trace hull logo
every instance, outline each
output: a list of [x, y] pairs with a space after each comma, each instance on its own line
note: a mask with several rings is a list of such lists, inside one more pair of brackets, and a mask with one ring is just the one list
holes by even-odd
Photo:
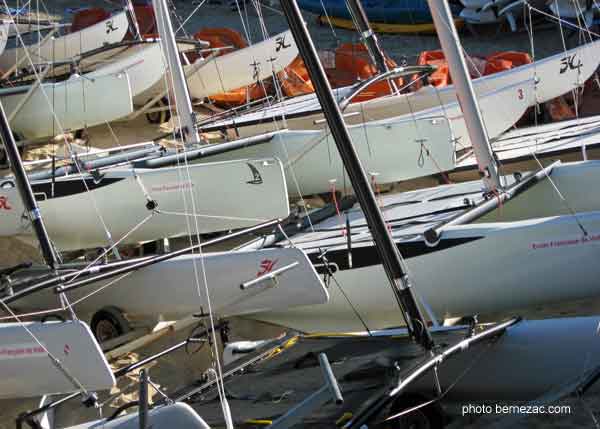
[[259, 277], [268, 273], [271, 272], [278, 261], [278, 259], [273, 260], [269, 259], [266, 259], [260, 262], [260, 269], [257, 273], [256, 277]]
[[8, 198], [4, 196], [0, 196], [0, 210], [12, 210], [12, 208], [9, 203]]
[[106, 22], [106, 34], [108, 34], [119, 29], [117, 28], [119, 27], [115, 27], [113, 22], [114, 21], [110, 20]]
[[577, 60], [577, 64], [576, 61], [576, 54], [572, 54], [574, 55], [567, 56], [561, 59], [561, 67], [559, 71], [560, 75], [564, 73], [568, 70], [579, 70], [582, 66], [583, 65], [581, 60]]
[[249, 163], [247, 163], [252, 175], [252, 180], [245, 182], [248, 184], [262, 184], [263, 182], [262, 176], [256, 167]]
[[278, 52], [282, 49], [286, 49], [290, 47], [291, 45], [292, 44], [287, 44], [286, 46], [285, 39], [285, 35], [282, 36], [278, 37], [277, 37], [275, 41], [276, 43], [276, 52]]

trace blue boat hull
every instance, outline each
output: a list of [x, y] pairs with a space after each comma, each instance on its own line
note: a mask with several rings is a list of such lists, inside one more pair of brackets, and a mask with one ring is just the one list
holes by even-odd
[[[432, 18], [426, 0], [362, 0], [361, 3], [370, 22], [396, 24], [413, 24], [432, 23]], [[344, 0], [298, 0], [299, 7], [306, 11], [320, 15], [324, 15], [325, 13], [323, 6], [330, 17], [346, 19], [350, 20], [352, 18]]]

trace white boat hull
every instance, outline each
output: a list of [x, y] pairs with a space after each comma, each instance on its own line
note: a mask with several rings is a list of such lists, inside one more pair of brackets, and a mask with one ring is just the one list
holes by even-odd
[[[101, 282], [67, 293], [68, 298], [79, 315], [88, 316], [107, 306], [115, 306], [132, 318], [159, 320], [177, 320], [194, 313], [209, 312], [203, 277], [206, 276], [212, 311], [219, 316], [231, 316], [291, 307], [298, 305], [315, 305], [327, 302], [328, 294], [308, 258], [301, 250], [291, 248], [241, 252], [211, 253], [180, 256], [136, 271], [81, 302], [77, 301], [110, 281]], [[19, 303], [19, 310], [24, 311], [56, 307], [58, 298], [51, 290], [31, 295]], [[278, 275], [276, 284], [269, 280], [249, 289], [243, 290], [240, 285], [286, 267], [291, 267]]]
[[[430, 248], [424, 243], [419, 225], [419, 191], [413, 192], [414, 205], [406, 204], [409, 222], [400, 233], [408, 238], [399, 242], [400, 252], [404, 254], [415, 291], [430, 307], [438, 319], [476, 314], [494, 314], [600, 296], [600, 289], [597, 280], [600, 275], [600, 266], [595, 262], [600, 248], [600, 198], [597, 193], [581, 193], [581, 189], [592, 189], [599, 176], [599, 162], [564, 164], [553, 169], [551, 178], [570, 204], [568, 208], [556, 195], [553, 185], [546, 179], [477, 221], [482, 223], [446, 227], [439, 245]], [[316, 230], [330, 231], [329, 236], [337, 239], [328, 243], [327, 232], [320, 240], [296, 236], [293, 240], [307, 250], [314, 263], [317, 255], [326, 250], [326, 256], [336, 269], [335, 277], [358, 312], [372, 330], [402, 324], [398, 308], [372, 242], [357, 237], [351, 251], [352, 269], [349, 265], [346, 239], [339, 236], [338, 218], [315, 225]], [[331, 286], [329, 304], [317, 307], [297, 308], [282, 312], [254, 315], [254, 318], [306, 331], [334, 330], [341, 331], [365, 330], [337, 287]], [[427, 213], [450, 209], [455, 203], [440, 201], [432, 189], [430, 208], [423, 210], [424, 222], [433, 222]], [[579, 225], [583, 225], [587, 233], [585, 237]], [[461, 183], [455, 192], [461, 195]]]
[[[438, 108], [425, 110], [418, 113], [381, 121], [372, 121], [368, 114], [361, 117], [365, 122], [361, 125], [353, 125], [349, 128], [352, 139], [367, 172], [372, 174], [376, 182], [380, 184], [397, 182], [446, 172], [455, 169], [455, 150], [467, 148], [471, 145], [463, 115], [457, 102]], [[272, 156], [282, 160], [286, 169], [286, 181], [291, 196], [298, 196], [330, 192], [333, 182], [338, 190], [347, 186], [348, 181], [335, 143], [327, 131], [305, 130], [281, 131], [268, 143], [231, 151], [220, 155], [204, 158], [203, 162], [261, 156]], [[534, 95], [533, 81], [525, 81], [481, 97], [480, 106], [489, 136], [496, 136], [514, 124], [525, 112]], [[508, 107], [498, 114], [496, 106], [510, 100]]]
[[25, 326], [41, 342], [42, 346], [18, 323], [8, 323], [0, 324], [0, 371], [2, 378], [0, 385], [0, 399], [34, 397], [51, 394], [61, 394], [79, 391], [80, 387], [73, 384], [56, 366], [48, 356], [46, 349], [57, 359], [73, 378], [77, 380], [89, 391], [105, 390], [113, 387], [115, 378], [99, 346], [87, 325], [80, 320], [65, 322], [26, 322]]
[[188, 87], [192, 98], [202, 99], [211, 95], [246, 86], [271, 77], [289, 65], [298, 54], [298, 50], [290, 30], [263, 41], [242, 49], [211, 59], [199, 59], [195, 63], [184, 67], [184, 72], [187, 77]]
[[[122, 41], [128, 30], [129, 24], [126, 12], [122, 11], [105, 20], [76, 32], [70, 33], [57, 37], [50, 37], [37, 44], [5, 50], [0, 57], [0, 68], [7, 71], [28, 54], [34, 64], [40, 64], [66, 61], [83, 53]], [[22, 63], [22, 67], [30, 67], [29, 59], [25, 59]]]
[[21, 104], [28, 91], [29, 87], [22, 87], [0, 90], [0, 100], [8, 117], [17, 112], [10, 121], [11, 129], [22, 137], [31, 140], [54, 136], [66, 132], [102, 124], [127, 116], [133, 111], [132, 96], [129, 78], [126, 73], [101, 75], [90, 78], [86, 76], [82, 77], [76, 75], [63, 82], [42, 84], [36, 88], [24, 104]]
[[[281, 162], [271, 160], [249, 160], [193, 165], [189, 167], [176, 167], [148, 170], [115, 169], [108, 171], [97, 184], [89, 175], [85, 183], [91, 192], [87, 193], [80, 177], [57, 178], [55, 186], [55, 195], [52, 199], [52, 184], [48, 181], [33, 185], [49, 236], [60, 250], [70, 250], [108, 246], [109, 242], [102, 221], [110, 232], [113, 240], [122, 244], [161, 239], [166, 237], [223, 231], [251, 226], [275, 218], [285, 218], [290, 214]], [[22, 217], [25, 210], [13, 182], [8, 178], [1, 184], [0, 195], [1, 208], [0, 236], [16, 236], [28, 240], [34, 240], [30, 222]], [[146, 194], [157, 203], [155, 215], [146, 206], [148, 200]]]
[[[447, 232], [447, 238], [457, 241], [473, 239], [470, 243], [408, 259], [407, 263], [417, 294], [421, 295], [437, 316], [442, 318], [502, 312], [560, 302], [566, 302], [600, 295], [597, 279], [600, 275], [600, 268], [595, 261], [600, 248], [600, 212], [583, 215], [579, 217], [589, 228], [594, 240], [585, 243], [552, 247], [550, 243], [568, 242], [581, 239], [581, 232], [570, 215], [496, 226], [476, 225], [457, 227]], [[369, 328], [374, 329], [402, 325], [403, 321], [381, 264], [367, 267], [338, 271], [336, 279]], [[251, 316], [256, 319], [278, 324], [307, 332], [365, 330], [339, 289], [331, 286], [329, 303], [321, 306], [293, 308], [285, 312], [273, 312]], [[355, 263], [358, 257], [355, 249], [353, 256]], [[467, 262], [477, 261], [476, 266]]]
[[[376, 183], [387, 183], [434, 174], [454, 167], [454, 157], [453, 138], [446, 119], [433, 114], [427, 119], [391, 121], [352, 126], [350, 132], [355, 147], [367, 172], [372, 175]], [[323, 131], [291, 131], [279, 133], [267, 143], [230, 151], [226, 153], [206, 158], [203, 162], [261, 156], [268, 154], [283, 161], [285, 168], [286, 181], [290, 195], [296, 196], [331, 192], [333, 183], [338, 191], [349, 185], [347, 176], [336, 146], [330, 134]]]
[[[591, 76], [600, 63], [600, 57], [596, 54], [600, 46], [600, 41], [596, 41], [523, 66], [472, 80], [480, 105], [484, 104], [485, 94], [496, 93], [504, 88], [511, 87], [521, 82], [536, 81], [533, 97], [525, 96], [530, 106], [547, 101], [564, 94], [581, 85]], [[232, 128], [240, 137], [245, 137], [284, 128], [293, 130], [321, 128], [325, 126], [316, 95], [312, 94], [281, 102], [261, 111], [242, 115], [234, 119], [214, 122], [205, 126], [205, 130]], [[450, 85], [442, 88], [424, 87], [415, 92], [405, 95], [383, 97], [360, 103], [352, 103], [343, 111], [347, 124], [354, 124], [370, 120], [376, 120], [414, 114], [419, 115], [422, 110], [440, 108], [440, 104], [457, 103], [454, 86]], [[482, 114], [490, 138], [498, 137], [488, 129], [497, 115], [502, 122], [509, 122], [513, 117], [509, 114], [517, 110], [512, 103], [519, 105], [521, 100], [510, 99], [511, 103], [504, 101], [496, 104], [491, 102], [493, 116]], [[502, 106], [502, 114], [498, 115], [496, 106]], [[345, 88], [337, 91], [342, 95], [349, 89]], [[513, 125], [521, 116], [517, 116], [509, 126]], [[287, 116], [284, 121], [280, 119], [283, 113]]]
[[126, 72], [130, 80], [132, 98], [135, 105], [141, 105], [147, 102], [151, 98], [147, 91], [160, 85], [164, 86], [166, 83], [164, 76], [166, 69], [160, 47], [159, 43], [146, 43], [129, 47], [125, 52], [125, 56], [121, 55], [114, 61], [100, 67], [96, 70], [87, 74], [86, 77], [91, 78], [108, 74], [114, 74]]

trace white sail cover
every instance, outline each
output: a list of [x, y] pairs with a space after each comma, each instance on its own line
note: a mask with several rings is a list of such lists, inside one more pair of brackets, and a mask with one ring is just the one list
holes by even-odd
[[[69, 377], [79, 382], [86, 390], [91, 391], [110, 389], [115, 384], [115, 378], [99, 346], [87, 325], [79, 320], [64, 322], [25, 322], [24, 326], [40, 341], [41, 345], [18, 323], [0, 323], [0, 372], [2, 379], [0, 386], [0, 398], [11, 398], [34, 397], [50, 394], [70, 393], [81, 390]], [[65, 376], [57, 367], [49, 357], [47, 351], [60, 361], [61, 366], [68, 372], [69, 376]]]

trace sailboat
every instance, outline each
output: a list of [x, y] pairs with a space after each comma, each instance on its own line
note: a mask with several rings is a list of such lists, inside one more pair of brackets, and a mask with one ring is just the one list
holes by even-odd
[[[520, 109], [512, 106], [518, 106], [520, 101], [526, 100], [530, 106], [548, 101], [566, 93], [581, 85], [593, 74], [600, 64], [600, 60], [596, 54], [600, 45], [600, 41], [595, 41], [516, 68], [474, 79], [473, 84], [477, 96], [485, 103], [486, 94], [492, 93], [535, 78], [534, 96], [530, 99], [527, 94], [527, 88], [523, 88], [523, 95], [519, 92], [516, 97], [503, 98], [506, 114], [498, 115], [496, 111], [487, 113], [483, 108], [483, 118], [487, 127], [494, 131], [494, 121], [500, 119], [511, 122], [510, 127], [518, 120]], [[254, 135], [278, 129], [305, 129], [320, 128], [325, 126], [318, 102], [314, 94], [309, 94], [301, 97], [284, 100], [267, 108], [214, 122], [202, 124], [203, 130], [212, 131], [227, 129], [235, 130], [235, 134], [242, 137]], [[380, 98], [358, 103], [351, 103], [347, 96], [357, 91], [347, 87], [336, 90], [347, 124], [361, 123], [367, 120], [377, 120], [411, 114], [418, 117], [420, 111], [437, 107], [449, 103], [456, 102], [456, 93], [454, 85], [437, 88], [426, 85], [414, 92]], [[494, 138], [500, 133], [489, 131], [490, 138]]]
[[[242, 314], [269, 309], [326, 302], [328, 294], [305, 254], [297, 249], [202, 254], [197, 252], [209, 242], [160, 255], [102, 264], [99, 259], [88, 264], [25, 271], [4, 295], [3, 304], [15, 302], [14, 306], [25, 313], [33, 310], [52, 311], [62, 307], [52, 287], [61, 286], [60, 296], [69, 300], [84, 315], [92, 318], [92, 330], [97, 333], [106, 307], [117, 307], [120, 312], [136, 317], [155, 320], [160, 317], [179, 317], [209, 309], [228, 315]], [[214, 228], [238, 228], [243, 225], [259, 225], [230, 235], [236, 237], [266, 226], [274, 227], [278, 221], [265, 222], [260, 216], [275, 218], [289, 214], [285, 184], [281, 164], [274, 160], [249, 160], [190, 166], [185, 159], [179, 167], [150, 170], [115, 169], [104, 177], [85, 173], [46, 180], [44, 194], [55, 196], [55, 201], [45, 205], [42, 200], [38, 207], [49, 212], [48, 230], [59, 233], [58, 238], [71, 249], [97, 242], [105, 232], [104, 239], [110, 250], [123, 242], [158, 239], [173, 234], [198, 235]], [[165, 23], [160, 29], [168, 34], [160, 40], [175, 77], [174, 92], [183, 96], [178, 97], [181, 118], [192, 119], [191, 108], [174, 38], [167, 32], [171, 25]], [[69, 215], [71, 210], [81, 210], [79, 224], [69, 231], [62, 215]], [[246, 194], [249, 213], [260, 217], [240, 218], [240, 193]], [[232, 183], [232, 195], [224, 189], [215, 191], [214, 178]], [[197, 134], [191, 126], [182, 136], [184, 143], [197, 140]], [[154, 215], [162, 210], [169, 217], [153, 222]], [[114, 278], [118, 280], [114, 287], [109, 287], [101, 281]], [[210, 285], [211, 292], [202, 292], [199, 281]], [[99, 231], [90, 220], [95, 218], [104, 223]], [[123, 236], [114, 236], [115, 243], [110, 240], [112, 230], [124, 232]], [[123, 224], [123, 213], [131, 217], [132, 223]], [[7, 202], [11, 212], [15, 192], [11, 189], [13, 193]], [[134, 189], [140, 198], [135, 204], [131, 194]], [[114, 332], [120, 333], [122, 326], [116, 326]], [[54, 244], [48, 242], [46, 247], [53, 249]], [[109, 211], [100, 210], [104, 203]], [[169, 285], [177, 286], [177, 293]]]
[[[272, 158], [260, 160], [255, 158], [223, 162], [154, 169], [141, 169], [117, 167], [92, 174], [87, 172], [33, 182], [32, 188], [44, 213], [46, 225], [55, 245], [65, 251], [108, 246], [107, 231], [122, 245], [184, 235], [189, 232], [189, 222], [195, 219], [201, 234], [225, 231], [247, 227], [275, 218], [286, 218], [289, 214], [288, 196], [281, 162]], [[23, 218], [24, 209], [13, 179], [5, 178], [0, 194], [5, 204], [1, 215], [0, 236], [15, 236], [26, 241], [34, 240], [33, 233], [27, 220]], [[191, 208], [191, 198], [203, 204], [194, 214]], [[100, 215], [102, 222], [89, 222]], [[219, 194], [215, 196], [215, 186], [219, 187]]]
[[[434, 313], [446, 318], [466, 316], [475, 312], [479, 314], [506, 313], [513, 310], [545, 304], [566, 302], [597, 295], [598, 291], [594, 280], [599, 273], [593, 261], [598, 250], [600, 226], [600, 200], [597, 195], [580, 193], [581, 186], [592, 186], [598, 179], [600, 164], [597, 160], [584, 163], [557, 163], [539, 173], [526, 177], [505, 191], [516, 197], [499, 205], [495, 196], [486, 201], [479, 181], [443, 186], [381, 197], [382, 211], [399, 250], [405, 259], [420, 295]], [[252, 317], [309, 332], [328, 330], [362, 330], [362, 324], [350, 308], [348, 299], [369, 326], [375, 329], [393, 326], [398, 323], [397, 312], [385, 283], [385, 276], [360, 208], [353, 207], [342, 214], [314, 224], [315, 232], [308, 230], [276, 243], [276, 247], [286, 247], [292, 243], [306, 252], [329, 288], [330, 300], [325, 305], [257, 315]], [[428, 231], [441, 225], [443, 232], [438, 242], [432, 243], [426, 239]], [[555, 194], [555, 185], [567, 199], [568, 206]], [[495, 208], [487, 213], [481, 209], [495, 204]], [[565, 288], [573, 277], [579, 280]], [[455, 221], [462, 218], [470, 220], [465, 223]], [[579, 227], [579, 223], [584, 226], [587, 236]]]
[[6, 49], [0, 56], [0, 68], [7, 71], [30, 67], [28, 57], [32, 60], [34, 65], [66, 61], [83, 53], [122, 41], [130, 27], [126, 10], [122, 10], [91, 26], [62, 35], [56, 36], [57, 27], [54, 28], [40, 40], [36, 43], [29, 45]]
[[[505, 179], [503, 188], [498, 173], [477, 108], [463, 98], [460, 104], [469, 120], [469, 131], [483, 181], [444, 186], [381, 198], [385, 218], [393, 236], [395, 245], [405, 257], [412, 277], [418, 285], [422, 305], [440, 317], [490, 313], [506, 313], [515, 309], [596, 296], [598, 292], [594, 279], [599, 274], [592, 266], [597, 251], [600, 202], [596, 194], [581, 195], [580, 188], [593, 189], [600, 172], [599, 162], [556, 163], [537, 172]], [[397, 317], [391, 295], [385, 284], [388, 277], [380, 265], [383, 260], [376, 251], [373, 238], [359, 209], [355, 208], [313, 224], [311, 228], [288, 239], [281, 236], [255, 240], [254, 246], [299, 247], [306, 251], [325, 281], [332, 285], [330, 302], [322, 307], [294, 309], [287, 312], [264, 313], [255, 318], [310, 332], [326, 329], [357, 330], [364, 323], [379, 328], [392, 326]], [[381, 296], [374, 289], [374, 278], [379, 278]], [[571, 278], [577, 278], [578, 282], [565, 289]], [[452, 37], [447, 35], [446, 43], [452, 45]], [[456, 47], [456, 58], [464, 59]], [[467, 261], [475, 261], [477, 266], [469, 266]], [[459, 68], [453, 75], [462, 76]], [[572, 264], [576, 260], [584, 264]]]
[[[0, 388], [0, 398], [14, 398], [29, 397], [59, 393], [80, 392], [85, 396], [84, 400], [93, 402], [92, 390], [110, 389], [114, 384], [115, 378], [96, 340], [86, 324], [74, 318], [70, 321], [60, 322], [24, 322], [5, 303], [2, 310], [10, 315], [7, 319], [17, 321], [0, 324], [0, 369], [3, 375], [3, 382]], [[49, 242], [42, 219], [35, 214], [40, 212], [35, 203], [35, 199], [27, 181], [22, 163], [4, 111], [0, 103], [0, 132], [23, 201], [30, 216], [30, 221], [39, 238], [42, 252], [49, 269], [54, 269], [57, 259]], [[2, 270], [2, 275], [6, 284], [3, 293], [11, 294], [10, 276], [24, 266], [18, 266]]]

